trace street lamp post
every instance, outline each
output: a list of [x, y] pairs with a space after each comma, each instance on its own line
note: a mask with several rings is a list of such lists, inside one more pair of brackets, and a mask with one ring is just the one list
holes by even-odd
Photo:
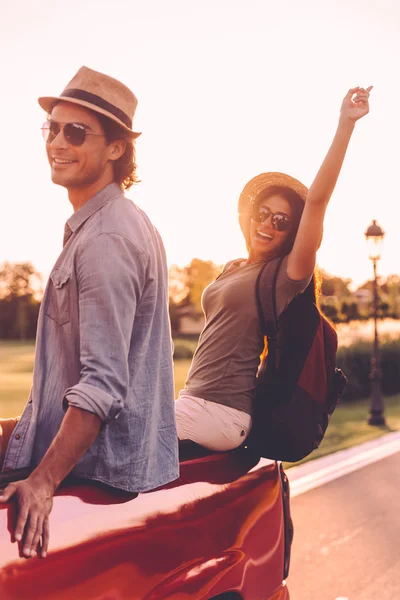
[[368, 422], [371, 425], [378, 426], [385, 425], [384, 411], [384, 407], [381, 388], [381, 372], [379, 354], [379, 343], [377, 322], [378, 302], [377, 262], [381, 257], [381, 249], [384, 236], [384, 232], [375, 219], [365, 232], [369, 250], [369, 257], [373, 263], [373, 270], [374, 274], [373, 285], [373, 301], [374, 323], [374, 335], [373, 354], [371, 360], [371, 369], [370, 373], [371, 387], [371, 395], [370, 416]]

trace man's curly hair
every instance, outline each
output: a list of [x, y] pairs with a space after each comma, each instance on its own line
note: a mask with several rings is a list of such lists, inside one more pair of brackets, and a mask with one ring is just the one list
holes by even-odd
[[126, 144], [125, 150], [122, 156], [113, 163], [114, 175], [114, 181], [120, 185], [123, 189], [128, 190], [134, 184], [140, 182], [136, 175], [136, 171], [137, 167], [136, 162], [135, 141], [126, 130], [114, 121], [99, 113], [95, 113], [104, 131], [105, 137], [108, 144], [116, 140], [121, 139], [125, 140]]

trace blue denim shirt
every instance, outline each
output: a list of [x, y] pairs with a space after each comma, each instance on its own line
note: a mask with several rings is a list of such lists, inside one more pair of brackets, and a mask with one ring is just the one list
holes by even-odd
[[35, 466], [40, 462], [58, 431], [68, 405], [96, 414], [103, 422], [99, 435], [72, 472], [76, 476], [96, 480], [127, 491], [144, 492], [178, 478], [178, 452], [174, 405], [172, 346], [168, 308], [168, 276], [164, 248], [160, 236], [147, 217], [134, 203], [126, 198], [117, 184], [112, 183], [94, 196], [69, 219], [66, 226], [68, 240], [51, 273], [44, 295], [39, 316], [32, 389], [28, 403], [8, 445], [3, 469]]

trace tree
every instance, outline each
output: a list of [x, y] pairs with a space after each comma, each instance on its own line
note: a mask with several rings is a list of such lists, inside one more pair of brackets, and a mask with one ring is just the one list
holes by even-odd
[[29, 295], [32, 296], [37, 293], [40, 293], [42, 279], [40, 274], [38, 273], [30, 262], [11, 264], [13, 263], [5, 262], [0, 268], [0, 299], [10, 296], [20, 297]]
[[201, 312], [201, 296], [206, 286], [213, 281], [222, 272], [222, 267], [215, 264], [211, 261], [205, 261], [201, 259], [193, 258], [189, 265], [181, 268], [175, 265], [172, 266], [169, 272], [169, 289], [170, 297], [177, 305], [191, 304], [197, 312]]
[[185, 267], [180, 267], [176, 265], [172, 265], [169, 270], [169, 293], [170, 303], [177, 305], [183, 302], [188, 295], [189, 290], [186, 284]]
[[392, 318], [399, 318], [400, 314], [400, 276], [396, 275], [389, 275], [386, 279], [385, 283], [387, 296], [391, 314]]
[[351, 292], [349, 286], [351, 283], [351, 279], [343, 279], [337, 276], [332, 276], [320, 269], [319, 274], [321, 281], [321, 287], [320, 291], [323, 296], [335, 296], [340, 299], [346, 297], [351, 296]]
[[18, 338], [22, 340], [35, 336], [37, 319], [40, 305], [38, 300], [42, 293], [41, 280], [41, 276], [29, 262], [12, 264], [6, 261], [0, 268], [0, 337], [5, 338]]
[[177, 335], [179, 332], [180, 324], [180, 320], [177, 308], [177, 304], [173, 301], [171, 297], [170, 296], [169, 303], [169, 314], [171, 326], [171, 329], [172, 335]]
[[320, 303], [319, 307], [321, 311], [328, 319], [334, 323], [338, 322], [339, 321], [338, 316], [338, 311], [337, 307], [331, 304], [328, 304]]
[[353, 301], [349, 302], [344, 301], [341, 306], [341, 312], [344, 316], [346, 321], [349, 322], [353, 320], [359, 320], [361, 317], [358, 306], [357, 302]]
[[201, 297], [204, 290], [222, 271], [222, 267], [216, 265], [211, 261], [204, 261], [200, 259], [194, 258], [186, 268], [186, 274], [187, 280], [186, 284], [189, 290], [189, 302], [196, 308], [198, 312], [201, 312]]

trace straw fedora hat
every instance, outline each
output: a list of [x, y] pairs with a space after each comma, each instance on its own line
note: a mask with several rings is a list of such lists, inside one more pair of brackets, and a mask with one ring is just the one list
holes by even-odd
[[79, 105], [101, 114], [116, 122], [124, 129], [131, 133], [131, 137], [136, 138], [141, 134], [133, 131], [132, 126], [133, 119], [137, 105], [137, 100], [134, 94], [121, 82], [109, 76], [93, 70], [83, 65], [79, 70], [60, 95], [61, 96], [44, 97], [40, 97], [38, 101], [40, 105], [47, 113], [51, 112], [54, 102], [59, 101], [64, 101]]
[[296, 192], [304, 202], [308, 192], [307, 187], [303, 185], [300, 181], [286, 174], [278, 172], [268, 172], [257, 175], [246, 184], [241, 193], [239, 198], [238, 209], [239, 223], [244, 236], [247, 242], [249, 236], [250, 214], [251, 207], [258, 195], [263, 191], [271, 187], [276, 186], [286, 187]]

